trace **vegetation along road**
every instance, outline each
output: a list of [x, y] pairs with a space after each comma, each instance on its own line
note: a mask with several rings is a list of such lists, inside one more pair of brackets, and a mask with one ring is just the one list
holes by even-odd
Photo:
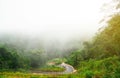
[[70, 74], [75, 72], [77, 71], [73, 68], [74, 67], [70, 65], [63, 62], [63, 63], [58, 66], [62, 67], [66, 69], [62, 72], [48, 72], [36, 71], [32, 71], [33, 74]]

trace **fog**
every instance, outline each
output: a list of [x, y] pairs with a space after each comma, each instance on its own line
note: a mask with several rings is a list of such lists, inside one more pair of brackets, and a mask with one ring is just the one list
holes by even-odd
[[54, 52], [59, 51], [61, 52], [69, 49], [78, 48], [82, 48], [81, 45], [83, 41], [86, 41], [91, 39], [95, 34], [101, 26], [99, 22], [103, 17], [104, 14], [101, 11], [101, 7], [102, 7], [104, 3], [108, 3], [112, 0], [100, 1], [102, 0], [94, 0], [90, 1], [86, 0], [59, 0], [61, 1], [55, 0], [0, 0], [0, 36], [1, 42], [6, 42], [4, 43], [9, 44], [15, 47], [24, 48], [24, 50], [26, 50], [38, 48], [45, 48], [43, 49], [47, 52]]
[[79, 35], [90, 34], [90, 35], [94, 33], [98, 30], [99, 26], [98, 23], [102, 16], [101, 10], [102, 4], [111, 0], [102, 1], [100, 0], [87, 1], [89, 0], [74, 0], [76, 1], [70, 0], [62, 0], [58, 1], [54, 0], [48, 1], [50, 0], [43, 0], [45, 1], [38, 0], [32, 1], [34, 0], [0, 0], [0, 31], [6, 31], [13, 32], [33, 34], [33, 33], [43, 35], [47, 35], [60, 36], [64, 34], [64, 36], [73, 35]]

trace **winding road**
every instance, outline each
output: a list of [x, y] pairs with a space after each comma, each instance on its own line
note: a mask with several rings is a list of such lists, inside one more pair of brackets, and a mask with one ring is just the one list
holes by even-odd
[[63, 62], [60, 66], [65, 68], [65, 71], [61, 72], [63, 74], [68, 74], [76, 72], [77, 71], [73, 68], [74, 67], [70, 65]]
[[66, 69], [62, 72], [41, 72], [39, 71], [35, 72], [34, 71], [31, 73], [36, 74], [70, 74], [75, 72], [77, 71], [73, 68], [74, 67], [70, 65], [63, 62], [63, 63], [58, 66], [63, 67]]

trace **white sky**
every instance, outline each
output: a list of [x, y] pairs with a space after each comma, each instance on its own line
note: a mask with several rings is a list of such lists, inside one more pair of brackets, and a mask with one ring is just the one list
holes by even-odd
[[78, 34], [81, 35], [88, 34], [96, 32], [99, 27], [98, 24], [100, 18], [101, 20], [100, 8], [102, 7], [103, 3], [108, 1], [110, 0], [0, 0], [0, 31], [14, 31], [28, 33], [41, 33], [51, 35], [49, 34], [55, 35], [53, 34], [59, 35], [61, 34], [65, 36], [65, 34], [68, 35]]

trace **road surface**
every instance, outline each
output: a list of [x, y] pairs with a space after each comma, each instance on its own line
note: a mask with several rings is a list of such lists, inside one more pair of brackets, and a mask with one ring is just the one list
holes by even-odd
[[65, 71], [61, 72], [63, 74], [68, 74], [76, 72], [77, 71], [73, 68], [74, 67], [70, 65], [65, 63], [62, 63], [60, 66], [65, 68]]

